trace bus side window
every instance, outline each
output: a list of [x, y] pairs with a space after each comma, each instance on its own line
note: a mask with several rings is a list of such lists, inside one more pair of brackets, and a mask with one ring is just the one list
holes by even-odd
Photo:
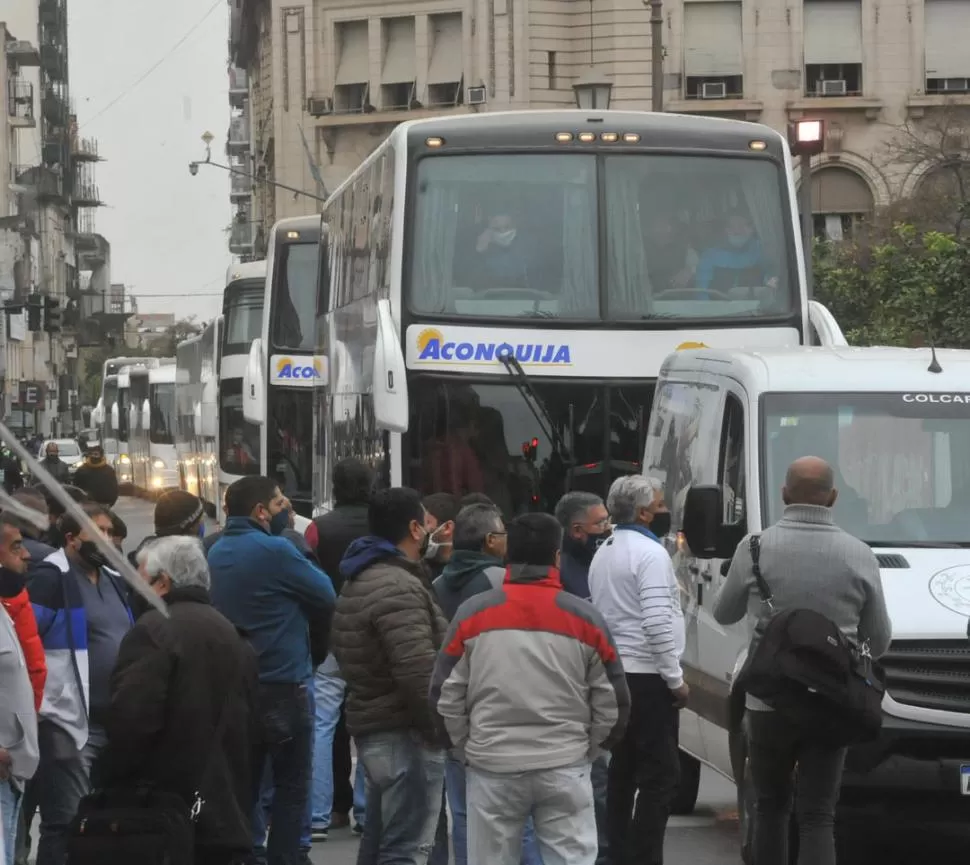
[[721, 437], [720, 456], [718, 473], [719, 483], [722, 489], [724, 506], [723, 520], [725, 524], [736, 525], [745, 518], [744, 427], [744, 414], [742, 405], [735, 395], [727, 393]]

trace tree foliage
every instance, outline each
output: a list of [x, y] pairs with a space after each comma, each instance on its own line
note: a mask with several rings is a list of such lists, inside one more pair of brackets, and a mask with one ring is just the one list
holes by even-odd
[[868, 234], [857, 240], [836, 244], [816, 243], [814, 258], [816, 297], [830, 309], [852, 344], [870, 345], [918, 346], [932, 343], [940, 347], [970, 348], [970, 305], [967, 301], [970, 284], [970, 239], [936, 231], [921, 231], [909, 224], [896, 224], [889, 232]]

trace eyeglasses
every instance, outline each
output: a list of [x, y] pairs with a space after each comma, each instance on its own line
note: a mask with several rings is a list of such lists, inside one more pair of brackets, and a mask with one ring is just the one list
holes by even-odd
[[487, 532], [488, 536], [503, 536], [507, 535], [507, 531], [499, 531], [495, 532]]

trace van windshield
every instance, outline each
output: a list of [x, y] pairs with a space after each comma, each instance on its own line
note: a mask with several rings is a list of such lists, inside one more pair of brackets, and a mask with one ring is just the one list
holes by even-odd
[[762, 397], [763, 432], [762, 473], [765, 526], [778, 521], [784, 508], [781, 493], [788, 465], [797, 458], [808, 455], [823, 457], [833, 466], [838, 494], [834, 517], [840, 527], [873, 546], [970, 546], [970, 460], [970, 393], [897, 393], [768, 393]]

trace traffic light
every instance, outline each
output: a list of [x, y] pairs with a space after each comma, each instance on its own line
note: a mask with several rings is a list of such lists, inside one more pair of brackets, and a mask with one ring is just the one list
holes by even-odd
[[42, 296], [38, 294], [33, 294], [27, 297], [27, 329], [32, 332], [39, 332], [42, 328], [42, 322], [43, 300]]
[[536, 460], [539, 442], [538, 438], [532, 438], [531, 441], [524, 442], [522, 446], [522, 453], [527, 462], [532, 463]]
[[49, 333], [59, 333], [61, 330], [62, 316], [63, 312], [60, 308], [60, 300], [49, 296], [44, 296], [44, 330]]

